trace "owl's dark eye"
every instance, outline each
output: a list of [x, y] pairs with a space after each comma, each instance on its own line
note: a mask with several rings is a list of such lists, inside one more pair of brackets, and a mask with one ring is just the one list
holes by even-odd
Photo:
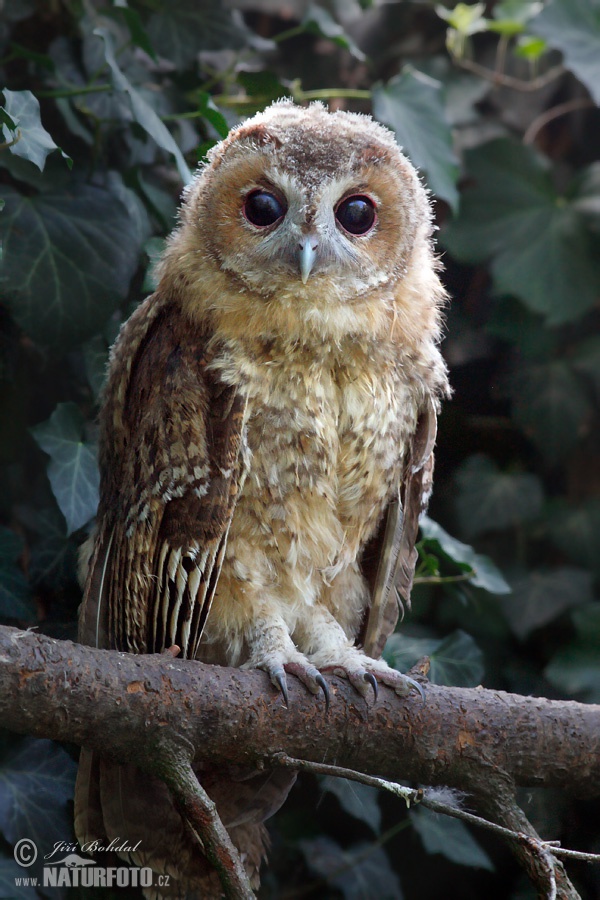
[[285, 215], [287, 208], [277, 196], [265, 190], [258, 189], [253, 191], [246, 197], [243, 208], [244, 215], [249, 222], [257, 227], [266, 227], [272, 225]]
[[356, 194], [346, 198], [339, 205], [335, 211], [336, 218], [344, 230], [353, 235], [366, 235], [373, 227], [377, 219], [375, 203], [368, 196]]

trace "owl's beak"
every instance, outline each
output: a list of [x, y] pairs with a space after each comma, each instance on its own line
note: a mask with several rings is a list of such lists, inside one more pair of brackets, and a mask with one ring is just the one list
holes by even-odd
[[316, 259], [318, 242], [314, 235], [308, 235], [302, 238], [299, 247], [300, 247], [299, 262], [302, 283], [306, 285]]

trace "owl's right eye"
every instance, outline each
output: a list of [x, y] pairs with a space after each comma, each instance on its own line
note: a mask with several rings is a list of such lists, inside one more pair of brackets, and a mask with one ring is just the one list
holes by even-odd
[[288, 209], [277, 196], [265, 190], [258, 189], [251, 192], [245, 199], [243, 207], [243, 212], [247, 220], [253, 225], [260, 228], [272, 225], [284, 216]]

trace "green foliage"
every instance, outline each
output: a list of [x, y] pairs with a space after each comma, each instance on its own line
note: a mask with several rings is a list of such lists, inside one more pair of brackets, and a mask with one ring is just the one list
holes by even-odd
[[543, 489], [539, 478], [531, 473], [501, 473], [491, 458], [481, 455], [476, 455], [468, 458], [456, 473], [456, 483], [459, 491], [456, 504], [457, 516], [464, 534], [473, 537], [491, 531], [500, 530], [537, 519], [541, 510], [543, 501]]
[[325, 836], [310, 840], [301, 841], [300, 846], [306, 858], [308, 868], [315, 874], [323, 878], [329, 886], [338, 888], [345, 900], [372, 900], [376, 897], [382, 900], [403, 900], [403, 895], [397, 875], [392, 869], [388, 858], [382, 848], [365, 843], [357, 843], [345, 849], [330, 838]]
[[345, 812], [367, 824], [375, 834], [379, 834], [381, 826], [381, 812], [378, 801], [379, 793], [375, 788], [346, 779], [329, 776], [325, 776], [320, 781], [321, 788], [337, 797], [340, 805]]
[[427, 637], [417, 637], [401, 632], [394, 633], [387, 642], [384, 654], [387, 661], [401, 671], [406, 671], [425, 656], [430, 658], [429, 680], [433, 683], [442, 685], [472, 687], [480, 685], [484, 672], [483, 653], [470, 635], [459, 629], [442, 639]]
[[428, 853], [433, 854], [441, 854], [450, 860], [460, 865], [486, 869], [490, 871], [494, 871], [494, 865], [489, 857], [472, 836], [464, 823], [456, 819], [440, 815], [425, 808], [417, 808], [411, 812], [411, 823], [419, 835]]
[[426, 171], [432, 190], [454, 208], [458, 205], [458, 194], [456, 186], [458, 167], [452, 147], [451, 134], [446, 121], [443, 96], [443, 85], [410, 66], [405, 66], [401, 74], [393, 78], [386, 84], [376, 84], [373, 89], [373, 113], [382, 122], [392, 127], [400, 144], [416, 166]]
[[[432, 518], [423, 518], [412, 608], [385, 649], [387, 660], [405, 671], [425, 654], [431, 658], [430, 680], [440, 684], [478, 685], [600, 702], [600, 336], [600, 159], [597, 108], [600, 97], [600, 0], [507, 0], [483, 3], [300, 4], [290, 0], [288, 20], [254, 3], [259, 15], [216, 0], [96, 0], [90, 3], [35, 4], [32, 0], [5, 0], [0, 27], [0, 219], [2, 296], [0, 314], [0, 614], [5, 621], [73, 637], [77, 604], [76, 553], [94, 516], [98, 489], [95, 423], [108, 355], [120, 324], [155, 285], [153, 267], [173, 226], [179, 195], [198, 161], [240, 118], [281, 97], [335, 102], [374, 115], [391, 128], [434, 195], [439, 239], [451, 299], [445, 348], [456, 393], [440, 419]], [[296, 792], [272, 824], [274, 843], [264, 897], [284, 896], [313, 883], [315, 896], [436, 900], [440, 882], [461, 883], [461, 896], [516, 897], [517, 877], [501, 856], [493, 877], [489, 859], [459, 823], [410, 811], [352, 783], [326, 780], [312, 790]], [[0, 895], [10, 895], [17, 873], [10, 849], [15, 840], [48, 820], [51, 839], [72, 839], [65, 805], [72, 790], [71, 758], [53, 744], [16, 739], [0, 767]], [[587, 824], [566, 799], [551, 824], [553, 837], [572, 845], [571, 822], [578, 819], [577, 846], [593, 851], [598, 840], [597, 809]], [[595, 892], [589, 874], [579, 873], [583, 896]]]
[[76, 767], [70, 756], [58, 746], [49, 741], [24, 738], [20, 742], [15, 751], [2, 760], [0, 767], [0, 830], [6, 841], [13, 844], [25, 834], [36, 842], [40, 848], [44, 846], [53, 846], [52, 835], [70, 835], [70, 821], [67, 804], [72, 795]]
[[48, 154], [59, 149], [41, 123], [38, 99], [29, 91], [22, 91], [14, 92], [4, 88], [4, 106], [2, 110], [2, 134], [12, 153], [35, 164], [39, 169], [43, 171]]
[[59, 194], [52, 191], [31, 196], [24, 195], [9, 187], [4, 190], [5, 205], [0, 226], [4, 247], [4, 280], [15, 320], [34, 341], [60, 349], [66, 349], [94, 335], [125, 298], [133, 275], [137, 269], [145, 227], [145, 215], [123, 185], [106, 187], [69, 183]]
[[600, 605], [596, 602], [587, 605], [573, 614], [573, 623], [576, 634], [576, 638], [556, 653], [547, 666], [545, 672], [546, 677], [559, 690], [576, 694], [591, 703], [600, 703], [600, 662], [598, 652], [600, 637]]
[[[454, 565], [472, 585], [496, 594], [508, 593], [510, 589], [499, 570], [489, 558], [475, 552], [473, 548], [450, 536], [442, 527], [425, 515], [421, 521], [421, 530], [424, 540], [422, 557], [426, 567], [426, 571], [431, 572], [431, 559], [442, 559]], [[438, 567], [436, 562], [433, 576], [437, 575]]]
[[579, 193], [576, 186], [571, 192], [561, 193], [554, 188], [548, 164], [527, 147], [507, 139], [499, 139], [468, 152], [465, 161], [474, 184], [465, 190], [461, 214], [444, 232], [444, 244], [457, 259], [471, 264], [489, 260], [496, 293], [517, 296], [532, 310], [547, 317], [548, 324], [558, 324], [577, 319], [594, 305], [600, 288], [600, 264], [597, 241], [584, 216], [578, 209]]
[[83, 441], [84, 420], [78, 407], [71, 402], [58, 405], [49, 420], [31, 429], [33, 436], [41, 448], [52, 458], [47, 471], [51, 487], [59, 507], [65, 518], [69, 534], [86, 525], [95, 514], [98, 502], [99, 478], [96, 449], [95, 445]]
[[348, 50], [357, 60], [365, 61], [365, 55], [326, 9], [312, 2], [308, 7], [301, 24], [308, 33], [314, 33], [330, 40], [338, 46]]
[[32, 616], [32, 609], [30, 605], [31, 590], [29, 583], [17, 562], [24, 549], [24, 542], [15, 532], [5, 527], [0, 527], [0, 615], [4, 618], [18, 618], [27, 620]]
[[546, 39], [548, 45], [557, 49], [563, 54], [565, 63], [589, 91], [596, 103], [600, 103], [600, 59], [598, 55], [598, 46], [600, 42], [600, 4], [595, 0], [551, 0], [531, 23], [531, 30]]

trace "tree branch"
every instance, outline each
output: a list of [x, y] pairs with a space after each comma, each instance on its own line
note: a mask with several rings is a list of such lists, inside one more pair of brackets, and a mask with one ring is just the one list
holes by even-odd
[[[382, 687], [377, 701], [362, 699], [344, 679], [328, 675], [331, 704], [327, 713], [323, 700], [308, 693], [295, 679], [289, 679], [290, 709], [285, 708], [279, 695], [263, 672], [218, 667], [174, 658], [171, 654], [142, 656], [99, 650], [7, 627], [0, 629], [0, 720], [5, 727], [21, 733], [71, 742], [99, 752], [117, 763], [131, 763], [166, 780], [180, 807], [205, 844], [207, 828], [222, 878], [242, 878], [230, 888], [230, 896], [252, 897], [220, 833], [218, 820], [214, 833], [211, 800], [205, 798], [189, 764], [201, 761], [219, 765], [263, 766], [273, 764], [274, 752], [298, 759], [343, 766], [392, 781], [409, 780], [428, 785], [447, 785], [474, 795], [482, 812], [502, 826], [523, 834], [516, 851], [536, 885], [558, 886], [558, 897], [575, 897], [560, 866], [548, 856], [547, 849], [514, 802], [514, 785], [556, 787], [587, 796], [600, 794], [600, 706], [513, 695], [497, 691], [425, 686], [426, 702], [415, 693], [405, 699]], [[167, 760], [179, 761], [177, 773]]]
[[161, 776], [169, 789], [181, 813], [184, 817], [207, 858], [219, 874], [226, 898], [233, 900], [252, 900], [254, 894], [243, 865], [227, 831], [220, 820], [215, 804], [206, 793], [199, 782], [188, 758], [184, 754], [183, 758], [171, 759]]
[[381, 686], [378, 702], [360, 697], [343, 678], [327, 676], [332, 699], [328, 715], [323, 702], [290, 678], [290, 710], [262, 672], [220, 667], [158, 655], [143, 656], [106, 651], [5, 627], [0, 629], [0, 719], [5, 727], [21, 733], [67, 741], [99, 751], [121, 763], [134, 762], [142, 766], [166, 738], [196, 748], [197, 760], [244, 765], [267, 761], [276, 749], [294, 757], [343, 765], [386, 778], [415, 780], [427, 784], [444, 784], [467, 790], [474, 775], [498, 771], [510, 776], [516, 785], [565, 787], [585, 796], [600, 794], [600, 706], [519, 696], [485, 689], [450, 688], [427, 684], [425, 704], [416, 693], [403, 699]]

